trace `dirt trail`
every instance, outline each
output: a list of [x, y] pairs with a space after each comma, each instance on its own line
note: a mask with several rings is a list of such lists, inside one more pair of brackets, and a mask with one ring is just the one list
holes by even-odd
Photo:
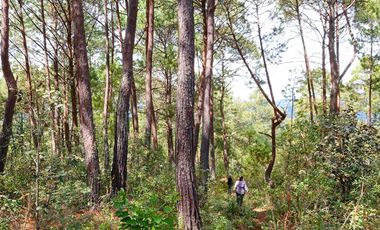
[[262, 225], [266, 222], [267, 222], [268, 218], [267, 213], [268, 212], [272, 209], [270, 208], [253, 208], [252, 211], [256, 213], [256, 217], [252, 220], [257, 224], [257, 227], [255, 227], [255, 230], [260, 230], [262, 229]]

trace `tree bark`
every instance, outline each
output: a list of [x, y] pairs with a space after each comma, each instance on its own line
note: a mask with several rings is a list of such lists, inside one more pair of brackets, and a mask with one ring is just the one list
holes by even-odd
[[139, 134], [139, 125], [138, 116], [137, 99], [137, 95], [135, 83], [134, 78], [134, 76], [132, 76], [131, 79], [131, 104], [132, 120], [134, 133], [134, 137], [137, 138]]
[[[70, 130], [69, 113], [69, 107], [70, 83], [74, 77], [74, 66], [71, 36], [72, 33], [71, 28], [72, 19], [71, 21], [71, 5], [68, 1], [68, 4], [65, 13], [64, 11], [66, 29], [67, 33], [66, 35], [67, 41], [67, 48], [68, 52], [66, 51], [65, 53], [68, 59], [68, 69], [64, 71], [69, 75], [63, 81], [63, 89], [64, 95], [63, 108], [63, 121], [64, 141], [69, 155], [72, 155], [72, 139], [73, 141], [72, 135], [75, 135], [75, 131], [72, 127]], [[64, 9], [63, 5], [61, 9]], [[79, 144], [79, 141], [75, 141], [78, 143]]]
[[2, 130], [0, 136], [0, 173], [4, 172], [9, 143], [12, 135], [12, 130], [13, 118], [17, 96], [18, 89], [17, 88], [17, 83], [12, 72], [11, 67], [9, 61], [9, 0], [2, 0], [1, 40], [1, 48], [0, 52], [3, 75], [7, 85], [8, 95], [5, 105], [3, 122], [2, 126]]
[[[374, 41], [373, 35], [369, 35], [371, 36], [370, 41], [370, 65], [369, 74], [368, 93], [368, 116], [367, 123], [368, 125], [372, 125], [372, 95], [373, 81], [374, 63], [373, 49]], [[373, 26], [371, 23], [371, 30], [373, 34]]]
[[72, 138], [77, 145], [78, 143], [78, 137], [76, 132], [76, 128], [77, 130], [79, 126], [78, 117], [77, 98], [76, 79], [74, 71], [74, 57], [73, 50], [72, 29], [72, 19], [73, 21], [72, 15], [72, 11], [71, 0], [67, 0], [68, 19], [69, 19], [67, 23], [67, 43], [69, 54], [68, 60], [68, 64], [69, 70], [68, 68], [69, 78], [69, 86], [71, 97], [71, 103], [72, 109], [71, 113], [72, 117], [72, 125], [71, 130]]
[[99, 162], [95, 136], [95, 129], [93, 121], [92, 99], [90, 83], [89, 65], [88, 62], [84, 21], [83, 8], [81, 0], [72, 0], [72, 12], [74, 27], [74, 54], [76, 59], [76, 63], [78, 84], [78, 89], [80, 105], [79, 114], [80, 112], [80, 126], [84, 147], [85, 159], [87, 170], [88, 183], [91, 189], [90, 199], [92, 203], [97, 203], [99, 198], [100, 181]]
[[[55, 42], [53, 49], [53, 68], [54, 86], [54, 90], [56, 95], [57, 95], [60, 89], [59, 88], [59, 52], [58, 54], [59, 48], [59, 42], [57, 36], [54, 36], [54, 44]], [[63, 133], [61, 123], [61, 107], [56, 105], [60, 105], [62, 102], [61, 97], [56, 97], [56, 99], [54, 109], [55, 124], [57, 128], [57, 147], [59, 151], [63, 146], [62, 147], [63, 139]], [[54, 30], [57, 30], [58, 26], [58, 12], [54, 12], [54, 16], [53, 21]]]
[[56, 134], [57, 132], [56, 130], [57, 128], [55, 124], [54, 103], [52, 102], [51, 93], [51, 75], [50, 70], [48, 53], [47, 44], [47, 37], [46, 28], [45, 13], [44, 0], [40, 0], [41, 14], [42, 31], [43, 35], [43, 43], [45, 64], [46, 78], [46, 87], [48, 92], [48, 96], [50, 108], [50, 112], [51, 126], [52, 130], [51, 131], [52, 152], [56, 155], [58, 154], [57, 143], [57, 138]]
[[[132, 74], [130, 82], [131, 86], [130, 98], [132, 117], [132, 122], [134, 133], [134, 137], [137, 138], [139, 133], [138, 111], [137, 108], [137, 97], [135, 84], [133, 75]], [[120, 1], [116, 0], [116, 6], [115, 8], [118, 21], [119, 33], [119, 37], [121, 49], [123, 52], [124, 47], [124, 43], [122, 35], [122, 26], [120, 14], [119, 9], [119, 2]], [[128, 2], [126, 1], [127, 6], [126, 4], [127, 12], [129, 8], [128, 6]]]
[[202, 119], [204, 100], [205, 77], [206, 63], [207, 41], [207, 18], [206, 1], [208, 0], [202, 0], [201, 5], [202, 9], [203, 21], [203, 38], [202, 59], [202, 69], [201, 73], [199, 77], [198, 88], [198, 99], [195, 117], [194, 126], [194, 146], [193, 148], [194, 152], [193, 156], [195, 160], [198, 147], [198, 143], [200, 128], [201, 121]]
[[211, 128], [210, 135], [210, 178], [211, 180], [215, 180], [216, 178], [216, 166], [215, 149], [215, 145], [214, 126], [214, 105], [213, 90], [211, 90], [211, 93], [212, 95], [210, 99], [210, 130]]
[[177, 190], [179, 194], [179, 200], [177, 205], [180, 228], [186, 230], [194, 230], [201, 229], [201, 218], [199, 210], [196, 188], [196, 182], [194, 164], [194, 152], [193, 148], [194, 140], [194, 63], [194, 9], [191, 0], [178, 0], [179, 45], [178, 66], [179, 66], [176, 107], [176, 178]]
[[313, 100], [312, 85], [312, 79], [310, 65], [309, 59], [306, 47], [303, 30], [301, 14], [300, 15], [299, 2], [300, 1], [296, 0], [295, 5], [296, 3], [296, 8], [297, 18], [300, 35], [302, 43], [304, 55], [304, 59], [306, 71], [307, 81], [308, 93], [309, 105], [310, 119], [311, 123], [314, 123], [314, 115], [313, 108], [315, 104], [315, 101]]
[[110, 51], [109, 38], [108, 15], [108, 0], [104, 0], [104, 8], [105, 24], [104, 28], [105, 32], [106, 60], [105, 84], [104, 94], [103, 115], [103, 140], [104, 162], [104, 167], [105, 173], [108, 173], [110, 168], [109, 157], [109, 148], [108, 133], [109, 121], [108, 123], [109, 115], [109, 106], [111, 95], [112, 86], [111, 82], [110, 63]]
[[170, 70], [169, 71], [165, 70], [166, 83], [165, 90], [165, 100], [168, 112], [166, 116], [167, 141], [168, 155], [168, 159], [170, 164], [171, 162], [174, 166], [175, 160], [174, 152], [173, 139], [173, 132], [172, 121], [171, 117], [170, 108], [172, 104], [172, 82], [171, 84], [172, 78], [172, 74]]
[[224, 65], [224, 61], [222, 61], [222, 67], [221, 86], [221, 91], [220, 106], [220, 110], [222, 122], [223, 143], [223, 154], [224, 166], [225, 172], [228, 177], [229, 173], [229, 167], [228, 148], [228, 142], [227, 129], [225, 120], [224, 105], [224, 100], [226, 85], [225, 87], [224, 72], [225, 68]]
[[151, 148], [151, 139], [154, 141], [152, 146], [155, 151], [158, 147], [157, 128], [157, 123], [156, 121], [153, 102], [152, 89], [152, 66], [153, 48], [154, 26], [154, 0], [146, 0], [147, 7], [146, 12], [147, 23], [146, 38], [146, 72], [145, 87], [146, 93], [145, 91], [146, 101], [146, 118], [145, 139], [145, 143], [146, 147]]
[[328, 45], [329, 55], [330, 67], [331, 81], [330, 104], [330, 114], [334, 115], [338, 114], [340, 109], [339, 102], [339, 95], [340, 91], [339, 82], [339, 78], [338, 65], [335, 48], [336, 42], [335, 43], [335, 38], [336, 32], [335, 34], [336, 26], [335, 28], [336, 12], [336, 4], [334, 0], [328, 0], [328, 22], [329, 26], [328, 35], [329, 44]]
[[[322, 102], [323, 114], [326, 115], [327, 113], [327, 80], [326, 61], [326, 36], [327, 34], [325, 26], [325, 21], [322, 21], [324, 29], [323, 27], [322, 47]], [[324, 20], [326, 19], [321, 19]]]
[[115, 132], [114, 155], [112, 169], [111, 173], [112, 177], [112, 193], [114, 194], [122, 189], [126, 189], [127, 183], [127, 166], [128, 144], [129, 122], [128, 114], [129, 112], [129, 106], [131, 91], [131, 80], [133, 76], [133, 57], [134, 41], [136, 29], [136, 25], [138, 6], [138, 0], [130, 0], [128, 9], [127, 28], [122, 52], [123, 70], [123, 74], [117, 105], [115, 127]]
[[211, 95], [212, 79], [213, 57], [214, 29], [214, 18], [215, 4], [215, 0], [207, 0], [207, 27], [207, 40], [205, 74], [204, 94], [203, 107], [203, 119], [202, 134], [201, 149], [200, 153], [201, 157], [202, 175], [202, 183], [204, 187], [205, 191], [207, 191], [207, 184], [209, 173], [209, 152], [211, 132], [213, 132], [211, 124], [211, 108], [210, 108], [212, 93]]
[[73, 154], [72, 153], [72, 148], [70, 131], [69, 118], [69, 86], [67, 81], [64, 81], [63, 85], [64, 99], [63, 106], [64, 104], [63, 118], [64, 134], [65, 144], [69, 155]]
[[25, 73], [27, 78], [28, 88], [28, 110], [30, 118], [30, 122], [32, 130], [32, 139], [34, 147], [37, 150], [39, 147], [39, 139], [37, 123], [35, 113], [37, 112], [33, 109], [35, 109], [33, 88], [32, 77], [30, 69], [29, 52], [26, 37], [26, 33], [23, 14], [23, 5], [22, 1], [18, 0], [20, 11], [16, 11], [17, 16], [18, 16], [21, 28], [20, 28], [22, 39], [22, 43], [24, 54], [25, 68]]

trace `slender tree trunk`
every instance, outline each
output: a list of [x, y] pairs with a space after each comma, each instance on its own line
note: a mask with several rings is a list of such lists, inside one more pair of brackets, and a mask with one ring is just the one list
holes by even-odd
[[370, 50], [370, 67], [369, 71], [370, 71], [369, 75], [368, 96], [368, 119], [367, 121], [368, 125], [372, 125], [372, 95], [373, 77], [374, 66], [373, 47], [374, 41], [373, 36], [373, 29], [371, 24], [371, 29], [372, 35], [371, 33]]
[[63, 106], [64, 104], [63, 119], [64, 137], [67, 150], [69, 155], [73, 154], [72, 153], [72, 149], [71, 138], [69, 120], [69, 86], [67, 81], [64, 81], [63, 86], [64, 99]]
[[6, 82], [8, 91], [8, 96], [5, 104], [4, 115], [1, 134], [0, 135], [0, 173], [4, 172], [9, 143], [12, 135], [12, 130], [13, 118], [17, 96], [18, 89], [17, 88], [17, 83], [13, 75], [9, 61], [9, 0], [2, 0], [2, 9], [1, 32], [1, 49], [0, 53], [3, 76]]
[[114, 156], [111, 174], [112, 176], [112, 193], [114, 194], [122, 189], [126, 189], [127, 183], [127, 166], [128, 144], [129, 122], [128, 114], [129, 112], [129, 104], [131, 92], [131, 80], [133, 76], [133, 56], [134, 42], [136, 27], [138, 4], [138, 0], [130, 0], [128, 9], [127, 28], [122, 52], [123, 64], [123, 75], [119, 94], [116, 113], [115, 130]]
[[203, 173], [202, 182], [205, 190], [207, 191], [207, 184], [209, 169], [209, 155], [210, 141], [211, 133], [213, 132], [211, 124], [211, 110], [210, 106], [212, 98], [212, 79], [213, 57], [214, 31], [214, 20], [215, 4], [215, 0], [207, 0], [207, 27], [206, 25], [207, 31], [206, 61], [205, 72], [204, 96], [203, 107], [203, 120], [202, 133], [201, 152], [200, 150], [201, 158], [201, 164]]
[[39, 204], [39, 178], [40, 156], [39, 152], [40, 150], [40, 138], [41, 136], [36, 117], [36, 113], [39, 111], [34, 111], [36, 107], [34, 103], [34, 93], [32, 80], [32, 76], [30, 68], [29, 52], [26, 37], [26, 33], [23, 15], [23, 2], [20, 0], [18, 2], [21, 10], [17, 13], [18, 15], [21, 28], [22, 40], [23, 47], [24, 51], [25, 65], [25, 72], [27, 77], [28, 85], [29, 96], [28, 105], [28, 110], [30, 118], [31, 127], [32, 139], [34, 146], [35, 154], [35, 167], [36, 165], [35, 174], [36, 178], [35, 179], [35, 213], [36, 229], [40, 229], [40, 216], [38, 208]]
[[154, 25], [154, 0], [146, 0], [147, 7], [146, 12], [147, 23], [146, 38], [146, 77], [145, 81], [146, 97], [146, 118], [145, 139], [145, 143], [148, 148], [152, 147], [151, 146], [151, 139], [153, 139], [153, 149], [158, 149], [157, 126], [154, 109], [152, 93], [152, 65], [153, 47]]
[[[134, 137], [137, 138], [139, 134], [139, 122], [138, 117], [137, 98], [137, 92], [136, 88], [133, 73], [131, 76], [131, 87], [132, 85], [131, 92], [131, 104], [132, 120], [134, 133]], [[129, 11], [128, 2], [127, 0], [125, 2], [126, 6], [126, 10]]]
[[84, 27], [84, 20], [83, 9], [81, 0], [72, 0], [72, 12], [74, 27], [74, 53], [76, 60], [78, 87], [80, 106], [79, 113], [80, 111], [80, 127], [82, 135], [85, 155], [85, 159], [87, 170], [88, 183], [91, 189], [90, 199], [93, 203], [97, 203], [99, 198], [100, 181], [99, 162], [95, 136], [95, 127], [93, 122], [92, 97], [91, 95], [90, 78], [87, 54], [85, 30]]
[[[78, 138], [75, 132], [73, 131], [79, 127], [78, 116], [77, 92], [76, 81], [75, 79], [72, 79], [70, 82], [71, 103], [72, 107], [72, 118], [73, 124], [72, 122], [72, 127], [73, 133], [72, 131], [73, 137], [73, 139], [77, 141]], [[71, 76], [75, 77], [74, 73], [74, 69], [72, 73], [73, 75]]]
[[[139, 133], [138, 113], [137, 104], [137, 97], [135, 84], [133, 74], [131, 77], [130, 83], [131, 87], [130, 98], [132, 117], [132, 121], [134, 133], [134, 137], [137, 138]], [[119, 33], [121, 50], [125, 49], [124, 48], [124, 43], [122, 35], [122, 27], [120, 14], [119, 9], [119, 1], [117, 0], [116, 3], [116, 12], [118, 20]], [[127, 12], [129, 8], [128, 6], [128, 2], [126, 1], [127, 6], [126, 4]]]
[[[270, 183], [270, 179], [273, 168], [275, 163], [276, 155], [276, 127], [284, 120], [286, 115], [280, 111], [276, 105], [270, 79], [268, 67], [266, 61], [266, 57], [263, 42], [261, 31], [261, 29], [259, 13], [258, 9], [259, 9], [258, 5], [256, 5], [256, 14], [258, 22], [257, 25], [258, 29], [258, 33], [260, 45], [260, 48], [264, 65], [266, 76], [270, 94], [271, 96], [271, 100], [274, 114], [271, 120], [271, 133], [272, 147], [271, 145], [272, 151], [272, 157], [270, 162], [269, 163], [265, 172], [265, 179], [267, 183]], [[311, 110], [312, 112], [312, 108], [311, 106]]]
[[117, 19], [118, 29], [118, 33], [120, 45], [121, 50], [123, 51], [124, 43], [122, 33], [123, 29], [121, 19], [119, 7], [119, 0], [115, 0], [116, 4], [115, 3], [115, 8]]
[[310, 65], [309, 59], [306, 47], [303, 30], [302, 21], [299, 6], [299, 2], [300, 1], [296, 0], [296, 9], [298, 25], [301, 39], [303, 47], [304, 57], [305, 66], [306, 70], [307, 81], [308, 93], [309, 104], [310, 120], [313, 124], [314, 122], [314, 117], [313, 106], [315, 102], [313, 100], [313, 95], [311, 85], [312, 87], [312, 79]]
[[115, 26], [114, 9], [113, 7], [114, 1], [111, 1], [110, 5], [111, 11], [110, 9], [111, 27], [111, 38], [110, 53], [110, 57], [111, 67], [114, 63], [115, 45]]
[[36, 111], [37, 106], [35, 104], [34, 97], [34, 93], [32, 80], [32, 76], [30, 68], [29, 52], [26, 37], [26, 33], [23, 15], [23, 2], [20, 0], [17, 2], [19, 3], [20, 11], [17, 13], [18, 15], [21, 28], [22, 40], [23, 47], [24, 51], [25, 65], [25, 72], [27, 77], [28, 85], [29, 96], [28, 105], [28, 110], [30, 118], [32, 138], [33, 143], [35, 152], [35, 167], [36, 165], [35, 174], [35, 206], [34, 215], [36, 224], [35, 228], [38, 230], [40, 229], [40, 215], [38, 207], [39, 205], [39, 177], [40, 171], [39, 173], [40, 161], [40, 140], [41, 136], [39, 128], [36, 117], [38, 117], [38, 111]]
[[26, 37], [26, 33], [23, 15], [23, 5], [22, 1], [19, 0], [18, 3], [19, 3], [20, 11], [16, 13], [19, 19], [21, 29], [20, 29], [22, 37], [22, 44], [24, 53], [25, 69], [25, 73], [27, 78], [28, 86], [28, 110], [30, 117], [30, 122], [32, 130], [32, 139], [34, 146], [35, 149], [38, 149], [39, 143], [38, 127], [37, 126], [36, 115], [34, 100], [34, 95], [32, 79], [31, 70], [30, 72], [29, 52]]
[[57, 128], [55, 124], [54, 104], [51, 97], [51, 75], [50, 70], [48, 53], [47, 44], [47, 37], [46, 28], [45, 13], [44, 0], [40, 0], [41, 14], [42, 31], [43, 35], [43, 43], [45, 64], [46, 76], [46, 86], [48, 93], [48, 97], [50, 108], [51, 130], [51, 138], [52, 150], [55, 155], [58, 155], [57, 142]]
[[193, 148], [194, 152], [193, 156], [195, 160], [198, 147], [198, 143], [200, 128], [201, 121], [203, 112], [204, 98], [205, 79], [206, 63], [207, 41], [207, 18], [206, 1], [208, 0], [202, 0], [201, 5], [202, 3], [203, 26], [203, 38], [202, 59], [202, 70], [200, 76], [199, 75], [198, 91], [197, 96], [198, 94], [198, 99], [195, 117], [194, 126], [194, 146]]
[[169, 71], [165, 70], [166, 83], [165, 90], [165, 100], [168, 112], [166, 116], [167, 141], [168, 155], [169, 164], [171, 162], [174, 166], [175, 160], [174, 152], [173, 139], [173, 132], [172, 121], [171, 117], [170, 108], [172, 104], [172, 82], [171, 84], [172, 79], [172, 75], [171, 71]]
[[322, 42], [322, 100], [323, 114], [326, 115], [327, 113], [327, 83], [326, 58], [326, 32], [325, 30], [323, 35]]
[[72, 11], [71, 0], [67, 0], [67, 12], [68, 16], [67, 25], [67, 44], [69, 57], [68, 58], [68, 75], [69, 73], [68, 80], [68, 85], [70, 93], [71, 101], [71, 114], [72, 118], [71, 135], [69, 140], [71, 143], [72, 139], [77, 147], [79, 144], [79, 137], [77, 131], [79, 126], [78, 117], [78, 106], [77, 95], [76, 78], [74, 70], [74, 55], [72, 35], [72, 25], [73, 21], [72, 16]]
[[273, 168], [275, 162], [276, 154], [276, 141], [275, 130], [278, 125], [285, 119], [286, 115], [279, 109], [275, 103], [273, 92], [271, 85], [268, 68], [266, 62], [262, 36], [261, 31], [261, 27], [259, 19], [259, 12], [258, 10], [259, 6], [260, 5], [256, 4], [256, 16], [258, 20], [257, 26], [261, 52], [269, 90], [270, 98], [261, 85], [260, 81], [250, 67], [244, 55], [242, 50], [239, 45], [236, 35], [234, 31], [230, 14], [229, 9], [225, 9], [228, 17], [228, 25], [231, 31], [233, 40], [236, 48], [246, 67], [251, 77], [255, 82], [259, 90], [262, 94], [266, 100], [271, 106], [273, 108], [274, 114], [272, 118], [272, 158], [265, 172], [265, 178], [266, 182], [270, 183], [270, 178]]
[[210, 137], [210, 178], [211, 180], [215, 180], [216, 176], [216, 166], [215, 149], [215, 145], [214, 126], [214, 111], [213, 90], [211, 90], [211, 93], [212, 95], [210, 99], [210, 130], [211, 128]]
[[[72, 34], [71, 29], [71, 22], [72, 24], [71, 15], [71, 5], [68, 1], [68, 5], [64, 13], [64, 23], [66, 30], [67, 46], [63, 47], [66, 47], [68, 52], [66, 52], [68, 59], [68, 67], [63, 70], [65, 78], [62, 82], [63, 99], [62, 104], [63, 102], [63, 114], [62, 121], [63, 125], [62, 140], [63, 140], [69, 155], [72, 155], [72, 139], [71, 135], [74, 134], [74, 129], [70, 129], [69, 118], [69, 103], [70, 87], [70, 83], [74, 77], [74, 67], [72, 46], [71, 35]], [[55, 88], [59, 90], [59, 81], [57, 77], [55, 79]], [[58, 72], [58, 67], [55, 67], [56, 73]], [[61, 151], [61, 157], [65, 152]], [[60, 9], [64, 9], [63, 5], [59, 5], [63, 8]], [[79, 139], [77, 142], [79, 146]], [[58, 64], [56, 61], [53, 63]], [[57, 74], [54, 76], [58, 76]], [[59, 122], [59, 120], [56, 121]]]
[[134, 137], [137, 138], [139, 134], [139, 124], [138, 117], [137, 98], [137, 93], [134, 78], [134, 76], [131, 76], [131, 104], [132, 120], [134, 133]]
[[[63, 134], [61, 122], [62, 117], [61, 116], [61, 107], [59, 106], [62, 102], [61, 97], [58, 97], [59, 87], [59, 52], [58, 54], [59, 48], [59, 42], [57, 37], [55, 36], [54, 40], [53, 55], [53, 69], [54, 85], [54, 89], [56, 97], [56, 99], [54, 109], [55, 124], [57, 128], [57, 144], [58, 152], [61, 152], [59, 151], [63, 146], [62, 147], [63, 140]], [[58, 12], [54, 12], [53, 15], [54, 15], [53, 20], [53, 26], [54, 30], [57, 30], [58, 26]]]
[[[270, 79], [268, 65], [267, 66], [267, 61], [265, 53], [261, 31], [262, 30], [261, 26], [259, 10], [259, 6], [257, 3], [256, 7], [256, 11], [257, 25], [259, 39], [260, 49], [262, 59], [264, 67], [266, 77], [270, 95], [270, 99], [273, 105], [276, 106], [276, 105], [272, 88]], [[274, 113], [276, 113], [276, 109], [274, 109]]]
[[188, 230], [194, 230], [201, 229], [201, 218], [199, 210], [197, 193], [196, 188], [196, 181], [194, 165], [194, 152], [193, 148], [194, 142], [194, 99], [194, 17], [193, 1], [189, 0], [178, 0], [179, 43], [178, 67], [179, 66], [176, 107], [176, 171], [176, 178], [177, 190], [179, 194], [178, 209], [179, 225], [181, 229]]
[[322, 106], [323, 114], [326, 115], [327, 113], [327, 79], [326, 60], [326, 40], [328, 28], [327, 27], [327, 18], [325, 17], [321, 14], [320, 16], [320, 20], [322, 25], [323, 30], [322, 39], [322, 62], [321, 66], [322, 72]]
[[226, 175], [229, 175], [229, 166], [228, 147], [228, 142], [227, 129], [225, 120], [224, 105], [225, 88], [224, 71], [225, 67], [224, 66], [224, 62], [223, 60], [222, 65], [221, 87], [221, 91], [220, 106], [220, 110], [222, 122], [223, 143], [223, 151], [224, 167]]
[[110, 61], [110, 49], [109, 40], [108, 17], [108, 0], [104, 0], [104, 4], [105, 26], [105, 35], [106, 57], [106, 62], [105, 85], [104, 93], [103, 116], [103, 140], [104, 162], [104, 169], [106, 174], [108, 173], [110, 168], [109, 157], [109, 152], [108, 129], [109, 123], [108, 125], [109, 113], [109, 106], [111, 95], [111, 90], [112, 84], [111, 86]]
[[[271, 141], [272, 147], [271, 145], [272, 150], [272, 154], [271, 159], [265, 171], [265, 180], [266, 182], [270, 182], [271, 174], [273, 170], [275, 162], [276, 156], [276, 128], [279, 124], [277, 120], [274, 118], [272, 118], [271, 123]], [[281, 121], [280, 122], [281, 124]]]
[[338, 114], [339, 112], [339, 95], [340, 91], [339, 82], [339, 78], [338, 65], [335, 48], [336, 42], [335, 43], [335, 38], [336, 32], [335, 34], [336, 26], [335, 28], [336, 12], [336, 8], [335, 1], [333, 0], [328, 0], [328, 7], [329, 13], [328, 17], [329, 23], [328, 38], [329, 42], [328, 47], [329, 52], [330, 68], [331, 80], [330, 103], [330, 113], [334, 115]]

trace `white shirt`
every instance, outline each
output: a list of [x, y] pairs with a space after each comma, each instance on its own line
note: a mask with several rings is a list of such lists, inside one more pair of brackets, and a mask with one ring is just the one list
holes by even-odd
[[235, 186], [234, 187], [235, 191], [239, 194], [246, 194], [244, 193], [248, 192], [248, 188], [245, 182], [246, 181], [239, 181], [239, 180], [235, 182]]

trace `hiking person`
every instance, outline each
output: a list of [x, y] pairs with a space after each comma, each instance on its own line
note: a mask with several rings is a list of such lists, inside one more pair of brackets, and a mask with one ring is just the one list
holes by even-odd
[[228, 189], [228, 193], [231, 194], [232, 190], [233, 181], [231, 176], [229, 174], [227, 181]]
[[243, 198], [246, 192], [248, 192], [248, 188], [245, 181], [244, 182], [243, 176], [240, 176], [239, 180], [237, 181], [236, 182], [234, 187], [237, 197], [237, 201], [238, 205], [242, 206]]

